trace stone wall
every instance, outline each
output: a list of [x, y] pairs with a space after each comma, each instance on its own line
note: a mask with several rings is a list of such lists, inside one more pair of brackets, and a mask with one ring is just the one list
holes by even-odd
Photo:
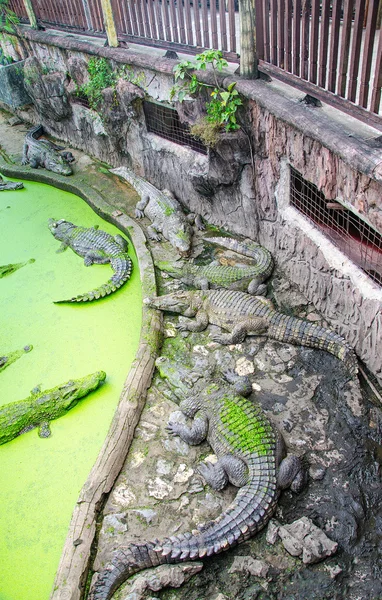
[[[172, 70], [176, 61], [122, 49], [103, 48], [98, 42], [47, 32], [37, 32], [27, 29], [25, 33], [28, 46], [25, 74], [27, 88], [34, 101], [33, 106], [19, 114], [34, 123], [41, 122], [50, 133], [114, 166], [128, 166], [160, 188], [169, 188], [188, 209], [200, 213], [209, 222], [235, 233], [241, 233], [259, 241], [273, 253], [277, 264], [326, 318], [331, 325], [354, 345], [359, 356], [382, 382], [382, 313], [382, 290], [327, 240], [323, 234], [289, 204], [289, 179], [291, 166], [322, 191], [327, 199], [341, 201], [382, 233], [382, 154], [377, 132], [370, 129], [357, 130], [333, 117], [323, 109], [306, 106], [294, 97], [284, 97], [276, 87], [263, 81], [238, 81], [237, 88], [246, 100], [241, 117], [244, 127], [238, 133], [224, 134], [215, 149], [206, 156], [147, 132], [142, 105], [143, 98], [168, 104], [173, 80]], [[91, 56], [107, 56], [117, 70], [123, 63], [129, 65], [128, 76], [119, 80], [115, 89], [104, 89], [100, 114], [79, 104], [75, 97], [76, 87], [88, 79], [87, 64]], [[178, 107], [181, 120], [192, 124], [200, 111], [199, 103], [190, 101]], [[226, 74], [221, 77], [224, 86], [239, 78]], [[25, 47], [19, 47], [18, 58], [25, 58]], [[208, 72], [200, 75], [208, 80]]]

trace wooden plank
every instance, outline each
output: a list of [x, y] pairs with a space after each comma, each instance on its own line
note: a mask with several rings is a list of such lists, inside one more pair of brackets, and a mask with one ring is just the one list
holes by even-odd
[[366, 18], [366, 30], [363, 48], [363, 56], [361, 74], [361, 79], [359, 100], [359, 104], [365, 108], [367, 107], [369, 94], [370, 81], [371, 67], [373, 55], [374, 44], [377, 22], [377, 15], [379, 2], [376, 0], [371, 0], [369, 4], [367, 17]]
[[[192, 26], [191, 15], [190, 4], [190, 0], [182, 0], [183, 6], [184, 6], [185, 16], [186, 26], [187, 42], [190, 46], [194, 45]], [[215, 8], [215, 19], [216, 17], [216, 6]], [[214, 0], [212, 5], [215, 5], [215, 0]], [[198, 0], [194, 1], [198, 2]]]
[[371, 110], [374, 113], [379, 113], [380, 102], [381, 98], [382, 76], [382, 28], [379, 31], [379, 39], [376, 60], [374, 78], [372, 90], [371, 105]]
[[216, 3], [216, 0], [210, 0], [210, 24], [211, 30], [212, 48], [217, 49], [219, 48], [218, 42], [217, 27]]
[[301, 78], [308, 80], [309, 72], [309, 39], [310, 17], [310, 0], [303, 0], [302, 5], [302, 18], [301, 41], [302, 46], [301, 51]]
[[[165, 33], [165, 39], [167, 40], [171, 40], [172, 38], [171, 34], [171, 30], [169, 14], [168, 0], [163, 0], [162, 5], [163, 13], [164, 17]], [[145, 7], [147, 6], [146, 1], [147, 0], [143, 0], [143, 3]]]
[[309, 60], [310, 65], [309, 74], [309, 80], [313, 83], [317, 83], [318, 59], [318, 51], [319, 29], [319, 17], [321, 1], [319, 0], [311, 0], [311, 12], [310, 35]]
[[[148, 8], [150, 24], [151, 33], [152, 39], [158, 39], [158, 35], [157, 31], [155, 14], [154, 12], [153, 1], [149, 0], [148, 4]], [[172, 0], [173, 3], [174, 0]]]
[[143, 22], [142, 5], [142, 0], [135, 0], [136, 11], [137, 15], [138, 23], [138, 29], [139, 33], [141, 36], [145, 36], [145, 31]]
[[358, 76], [360, 61], [360, 54], [362, 37], [364, 13], [365, 11], [365, 4], [364, 0], [355, 0], [356, 10], [353, 28], [353, 36], [351, 48], [350, 65], [348, 76], [348, 92], [347, 96], [349, 100], [355, 102], [357, 90]]
[[148, 10], [147, 1], [143, 0], [142, 5], [143, 15], [143, 19], [145, 30], [145, 35], [147, 38], [151, 38], [152, 36]]
[[321, 87], [325, 87], [326, 83], [327, 71], [328, 49], [329, 25], [329, 20], [330, 4], [331, 0], [322, 0], [322, 13], [321, 17], [320, 38], [319, 65], [319, 78], [318, 83]]
[[130, 13], [130, 17], [132, 28], [132, 33], [135, 35], [139, 35], [138, 22], [135, 5], [135, 0], [129, 0], [127, 4]]
[[350, 41], [352, 22], [353, 0], [344, 0], [344, 12], [342, 26], [341, 46], [340, 59], [340, 63], [338, 75], [337, 92], [340, 96], [345, 97], [346, 86], [348, 66], [349, 57]]
[[263, 0], [255, 0], [256, 36], [256, 49], [258, 58], [264, 59], [264, 11]]
[[284, 27], [285, 25], [284, 34], [285, 54], [284, 65], [285, 71], [292, 72], [292, 0], [285, 0], [285, 20]]
[[270, 31], [271, 37], [270, 42], [271, 58], [271, 62], [277, 66], [277, 6], [277, 0], [270, 0]]
[[161, 0], [153, 0], [156, 18], [158, 37], [159, 39], [164, 40], [163, 23], [162, 15], [161, 10]]
[[[226, 19], [226, 7], [225, 0], [218, 0], [219, 4], [219, 19], [221, 39], [221, 49], [224, 51], [228, 49], [227, 42]], [[198, 2], [196, 2], [195, 5], [198, 5]], [[196, 25], [196, 21], [195, 19], [195, 23]]]
[[328, 71], [328, 75], [327, 86], [330, 92], [335, 92], [337, 72], [337, 66], [339, 46], [340, 20], [341, 8], [342, 0], [334, 0], [332, 7], [331, 33], [330, 38], [329, 64]]
[[285, 0], [277, 0], [277, 26], [278, 54], [277, 63], [281, 68], [285, 68], [284, 60], [285, 52], [284, 29], [285, 31]]
[[301, 53], [301, 0], [294, 0], [293, 5], [293, 31], [292, 35], [293, 39], [293, 73], [298, 76], [300, 75]]
[[[195, 1], [193, 4], [194, 22], [195, 26], [196, 44], [199, 47], [203, 46], [202, 45], [201, 26], [201, 17], [199, 9], [199, 1]], [[171, 3], [172, 0], [170, 0]]]
[[172, 41], [175, 42], [179, 42], [178, 26], [177, 21], [177, 16], [175, 6], [175, 0], [169, 0], [170, 6], [171, 23], [172, 35]]
[[[209, 32], [208, 15], [207, 0], [201, 0], [202, 17], [203, 31], [203, 41], [204, 47], [209, 48], [210, 46], [209, 36]], [[233, 4], [233, 0], [229, 0], [230, 3]]]
[[228, 0], [229, 25], [230, 35], [230, 51], [234, 53], [236, 52], [236, 34], [235, 11], [235, 7], [234, 0]]

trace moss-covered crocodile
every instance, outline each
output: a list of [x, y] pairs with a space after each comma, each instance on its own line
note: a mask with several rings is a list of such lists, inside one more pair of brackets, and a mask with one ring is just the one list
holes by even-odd
[[33, 345], [26, 345], [23, 349], [11, 352], [10, 352], [5, 355], [0, 356], [0, 372], [4, 370], [9, 366], [20, 358], [26, 353], [28, 353], [33, 349]]
[[132, 269], [132, 262], [127, 253], [128, 241], [118, 234], [114, 237], [106, 232], [95, 228], [86, 228], [77, 226], [63, 219], [59, 220], [49, 219], [49, 228], [54, 237], [62, 242], [57, 252], [62, 252], [68, 247], [84, 259], [85, 266], [89, 266], [94, 263], [99, 264], [110, 263], [114, 271], [114, 275], [104, 284], [92, 291], [77, 296], [67, 300], [56, 301], [56, 303], [69, 302], [88, 302], [111, 294], [124, 285], [130, 277]]
[[270, 252], [252, 240], [245, 240], [241, 241], [234, 238], [219, 236], [220, 237], [203, 238], [208, 242], [218, 245], [250, 258], [254, 261], [254, 265], [245, 265], [237, 264], [233, 266], [219, 264], [215, 261], [207, 265], [199, 265], [189, 262], [183, 265], [161, 261], [155, 263], [158, 268], [173, 277], [178, 278], [184, 283], [200, 289], [221, 288], [244, 291], [258, 295], [266, 292], [266, 287], [263, 283], [270, 275], [273, 269], [273, 260]]
[[24, 266], [35, 262], [35, 259], [32, 258], [22, 263], [15, 263], [11, 264], [3, 265], [0, 266], [0, 279], [13, 273]]
[[74, 158], [71, 152], [60, 153], [59, 150], [63, 150], [63, 148], [46, 139], [38, 139], [44, 132], [42, 125], [37, 125], [29, 130], [26, 135], [24, 144], [23, 153], [22, 164], [25, 165], [29, 163], [32, 168], [42, 167], [55, 173], [67, 176], [73, 173], [72, 169], [68, 162], [73, 162]]
[[242, 342], [248, 334], [264, 334], [275, 340], [324, 350], [341, 359], [352, 374], [358, 371], [357, 359], [351, 346], [338, 334], [317, 324], [281, 313], [275, 309], [271, 301], [259, 296], [252, 296], [241, 291], [218, 290], [208, 290], [204, 291], [182, 291], [158, 297], [144, 299], [144, 303], [154, 308], [196, 318], [194, 320], [186, 319], [180, 320], [179, 329], [185, 331], [202, 331], [211, 323], [229, 331], [227, 334], [219, 334], [212, 336], [214, 341], [224, 344], [234, 344]]
[[[294, 491], [300, 491], [305, 481], [305, 476], [299, 457], [291, 455], [285, 458], [285, 447], [281, 436], [268, 420], [259, 406], [246, 398], [252, 390], [249, 378], [240, 378], [231, 371], [226, 374], [227, 380], [234, 384], [234, 389], [226, 384], [206, 382], [205, 378], [201, 377], [199, 386], [190, 390], [184, 383], [187, 379], [187, 374], [181, 365], [172, 363], [162, 357], [156, 362], [161, 375], [169, 380], [172, 389], [181, 401], [180, 408], [185, 415], [193, 420], [191, 426], [170, 422], [167, 428], [171, 435], [180, 436], [187, 444], [196, 445], [207, 439], [218, 459], [217, 464], [207, 462], [199, 466], [199, 471], [211, 487], [219, 491], [229, 482], [240, 488], [234, 501], [218, 518], [199, 526], [198, 531], [183, 533], [162, 540], [130, 545], [117, 551], [111, 563], [95, 575], [88, 600], [109, 600], [115, 591], [129, 576], [143, 569], [166, 563], [173, 563], [197, 559], [220, 553], [248, 539], [265, 526], [275, 510], [280, 491], [290, 485]], [[172, 388], [175, 375], [177, 389]]]
[[38, 388], [32, 391], [30, 396], [23, 400], [10, 403], [0, 407], [0, 445], [9, 442], [19, 435], [35, 427], [39, 427], [39, 437], [46, 437], [50, 436], [49, 422], [64, 415], [77, 404], [80, 399], [99, 387], [106, 377], [105, 372], [99, 371], [79, 379], [70, 381], [49, 390], [41, 391]]
[[4, 181], [3, 177], [0, 174], [0, 191], [11, 191], [15, 190], [22, 189], [24, 186], [22, 182], [18, 182]]
[[189, 256], [191, 249], [193, 230], [189, 221], [195, 220], [196, 226], [200, 229], [205, 229], [199, 216], [191, 215], [186, 216], [181, 205], [169, 191], [160, 191], [151, 184], [125, 167], [121, 167], [110, 171], [123, 178], [131, 184], [141, 196], [141, 200], [136, 204], [135, 216], [138, 218], [148, 217], [153, 224], [147, 228], [150, 239], [157, 241], [161, 241], [161, 235], [171, 243], [181, 256]]

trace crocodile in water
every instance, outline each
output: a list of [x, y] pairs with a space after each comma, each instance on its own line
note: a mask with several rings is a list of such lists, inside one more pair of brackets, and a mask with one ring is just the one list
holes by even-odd
[[223, 489], [229, 482], [240, 488], [235, 499], [219, 517], [200, 526], [198, 531], [178, 534], [163, 540], [130, 545], [117, 551], [111, 563], [95, 576], [88, 600], [109, 600], [115, 591], [129, 576], [141, 570], [166, 563], [174, 563], [202, 558], [220, 553], [248, 539], [264, 527], [274, 512], [281, 489], [291, 486], [294, 491], [300, 491], [305, 481], [305, 475], [298, 457], [291, 455], [284, 459], [285, 449], [281, 436], [268, 420], [259, 406], [246, 398], [252, 390], [249, 378], [240, 378], [231, 371], [226, 374], [227, 380], [234, 384], [234, 390], [225, 383], [217, 384], [202, 378], [199, 386], [191, 391], [181, 383], [186, 380], [186, 370], [162, 357], [156, 363], [162, 377], [171, 379], [174, 372], [181, 370], [176, 376], [178, 388], [174, 390], [179, 399], [182, 412], [193, 421], [191, 426], [170, 422], [167, 428], [171, 435], [177, 435], [188, 444], [195, 445], [206, 439], [219, 459], [215, 465], [208, 463], [201, 464], [198, 469], [209, 485], [217, 490]]
[[30, 352], [33, 348], [33, 346], [32, 345], [28, 345], [23, 348], [23, 349], [11, 352], [6, 354], [7, 355], [0, 356], [0, 372], [4, 370], [9, 366], [20, 358], [26, 353]]
[[251, 294], [261, 294], [266, 292], [266, 287], [263, 283], [270, 275], [273, 269], [273, 262], [271, 254], [265, 248], [250, 240], [239, 241], [233, 238], [223, 237], [214, 237], [212, 238], [203, 238], [207, 241], [227, 248], [254, 260], [256, 264], [250, 265], [237, 264], [234, 266], [224, 265], [214, 262], [207, 265], [199, 265], [189, 262], [183, 265], [161, 261], [155, 263], [158, 268], [173, 277], [179, 278], [184, 284], [193, 286], [199, 289], [219, 288], [246, 291]]
[[24, 186], [22, 182], [18, 182], [4, 181], [3, 177], [0, 174], [0, 191], [4, 191], [8, 190], [11, 191], [15, 190], [22, 189]]
[[24, 266], [28, 264], [31, 264], [35, 262], [35, 259], [32, 258], [22, 263], [16, 263], [4, 265], [0, 265], [0, 279], [13, 273]]
[[45, 139], [38, 139], [44, 133], [42, 125], [38, 125], [29, 130], [26, 135], [24, 144], [22, 164], [24, 165], [29, 163], [32, 168], [42, 167], [55, 173], [67, 176], [73, 173], [72, 169], [68, 163], [74, 160], [73, 155], [69, 152], [61, 153], [58, 151], [63, 149], [52, 142]]
[[[152, 223], [148, 228], [148, 234], [151, 240], [160, 241], [161, 235], [170, 242], [180, 255], [185, 257], [190, 254], [192, 241], [193, 230], [190, 223], [190, 215], [186, 216], [181, 205], [173, 196], [171, 192], [159, 190], [142, 178], [136, 175], [125, 167], [121, 167], [110, 171], [128, 181], [136, 190], [142, 199], [136, 204], [135, 216], [138, 218], [148, 217]], [[195, 223], [199, 229], [204, 229], [201, 219], [196, 216]], [[195, 218], [193, 214], [191, 218]]]
[[202, 331], [211, 323], [229, 331], [229, 334], [221, 334], [212, 336], [214, 341], [224, 344], [234, 344], [242, 342], [248, 334], [264, 334], [275, 340], [324, 350], [332, 354], [344, 362], [350, 373], [355, 374], [358, 370], [357, 359], [351, 346], [338, 334], [317, 324], [298, 318], [284, 314], [276, 310], [271, 301], [259, 296], [252, 296], [243, 292], [226, 290], [207, 290], [205, 291], [181, 291], [163, 296], [145, 299], [144, 303], [154, 308], [179, 314], [189, 317], [195, 317], [195, 320], [182, 319], [178, 326], [181, 331]]
[[35, 427], [39, 427], [39, 437], [46, 437], [50, 436], [49, 422], [64, 415], [77, 404], [80, 399], [99, 387], [106, 377], [105, 372], [99, 371], [80, 379], [69, 381], [49, 390], [42, 391], [38, 388], [34, 389], [29, 397], [23, 400], [10, 403], [0, 407], [0, 445], [9, 442], [19, 435]]
[[118, 234], [114, 237], [106, 232], [95, 228], [86, 228], [77, 226], [63, 219], [59, 220], [49, 219], [49, 228], [54, 237], [62, 242], [58, 252], [62, 252], [69, 246], [75, 253], [84, 258], [84, 266], [110, 263], [115, 273], [106, 283], [92, 291], [77, 296], [67, 300], [56, 301], [56, 303], [65, 302], [85, 302], [95, 300], [111, 294], [124, 285], [130, 277], [132, 269], [132, 262], [127, 253], [128, 241]]

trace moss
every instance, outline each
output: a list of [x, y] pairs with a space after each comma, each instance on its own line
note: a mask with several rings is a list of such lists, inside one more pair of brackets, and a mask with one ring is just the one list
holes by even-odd
[[192, 136], [201, 140], [207, 147], [214, 148], [217, 144], [219, 140], [219, 135], [221, 132], [221, 127], [215, 123], [212, 123], [205, 118], [204, 118], [196, 122], [190, 129], [190, 132]]
[[223, 405], [220, 415], [221, 421], [225, 427], [222, 428], [221, 433], [227, 437], [227, 429], [229, 443], [239, 450], [246, 452], [256, 452], [261, 455], [267, 454], [270, 448], [269, 441], [270, 441], [271, 427], [265, 420], [258, 418], [254, 418], [255, 415], [252, 406], [250, 411], [246, 410], [245, 406], [247, 402], [238, 400], [237, 396], [226, 396], [222, 398]]

